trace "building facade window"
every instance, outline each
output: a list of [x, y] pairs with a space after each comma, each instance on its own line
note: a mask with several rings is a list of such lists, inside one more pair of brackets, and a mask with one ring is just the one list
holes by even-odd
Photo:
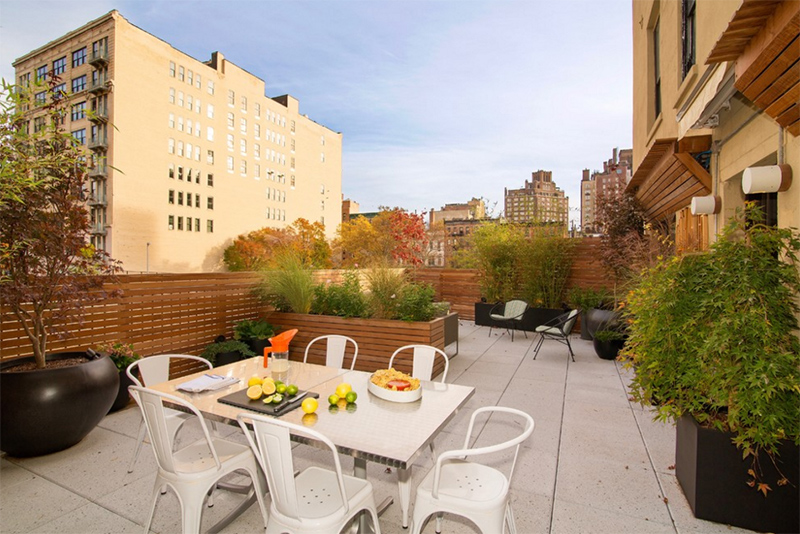
[[175, 191], [173, 190], [169, 190], [168, 193], [168, 203], [170, 204], [174, 204], [175, 202]]
[[85, 118], [86, 114], [86, 102], [85, 101], [72, 105], [71, 110], [71, 120], [76, 121]]
[[232, 130], [233, 129], [235, 128], [235, 118], [233, 113], [230, 111], [227, 115], [227, 124], [228, 128]]
[[86, 86], [86, 79], [87, 79], [86, 75], [82, 75], [72, 80], [72, 92], [75, 93], [85, 90]]
[[212, 104], [208, 104], [207, 107], [207, 117], [211, 119], [215, 118], [214, 117], [214, 107]]
[[234, 168], [234, 159], [232, 156], [228, 156], [227, 159], [227, 169], [229, 172], [233, 172]]
[[173, 215], [169, 215], [168, 218], [168, 229], [170, 230], [174, 230], [175, 226], [175, 216]]
[[84, 64], [85, 64], [87, 52], [86, 46], [72, 52], [72, 67], [75, 68]]
[[207, 186], [212, 187], [213, 187], [214, 183], [214, 177], [212, 173], [208, 173], [207, 176]]
[[193, 72], [192, 70], [188, 70], [187, 73], [187, 78], [186, 80], [189, 85], [193, 85], [194, 83]]
[[170, 61], [169, 64], [169, 70], [170, 76], [174, 78], [176, 75], [176, 65], [174, 62]]
[[246, 96], [242, 96], [241, 99], [241, 111], [246, 112], [247, 110], [247, 98]]
[[184, 204], [183, 197], [183, 192], [181, 191], [180, 190], [177, 194], [177, 201], [178, 205], [182, 205]]
[[81, 129], [73, 131], [71, 133], [77, 144], [84, 145], [85, 145], [86, 141], [86, 129]]
[[179, 216], [177, 219], [177, 229], [179, 230], [183, 230], [183, 217]]
[[173, 163], [170, 163], [168, 169], [168, 176], [170, 179], [174, 179], [175, 175], [175, 167]]
[[261, 108], [260, 103], [256, 102], [255, 104], [254, 102], [254, 113], [256, 117], [256, 118], [260, 118], [261, 112]]
[[169, 103], [174, 104], [175, 102], [175, 90], [174, 88], [170, 88], [169, 91]]
[[195, 218], [195, 232], [200, 232], [200, 220], [199, 218]]
[[215, 94], [215, 85], [213, 81], [211, 80], [208, 81], [207, 90], [208, 94], [213, 95]]
[[207, 163], [213, 165], [214, 163], [214, 151], [212, 150], [208, 150], [207, 155]]
[[659, 41], [660, 37], [660, 21], [655, 24], [652, 32], [653, 46], [653, 56], [654, 92], [653, 96], [654, 100], [654, 119], [661, 114], [661, 87], [660, 62], [660, 45]]
[[214, 209], [214, 198], [209, 196], [208, 198], [207, 196], [207, 209], [212, 210]]
[[64, 74], [66, 67], [66, 56], [60, 58], [53, 61], [53, 74], [56, 75]]
[[207, 232], [209, 233], [213, 233], [214, 229], [214, 221], [212, 220], [207, 220]]
[[47, 65], [39, 66], [36, 70], [36, 76], [35, 80], [38, 81], [46, 80], [48, 69]]
[[183, 66], [179, 66], [178, 71], [178, 80], [180, 81], [184, 81], [185, 77], [185, 71]]
[[233, 90], [229, 90], [228, 93], [228, 105], [231, 106], [235, 106], [235, 93]]
[[696, 48], [695, 44], [696, 36], [696, 0], [682, 0], [682, 78], [685, 78], [691, 68], [695, 63]]

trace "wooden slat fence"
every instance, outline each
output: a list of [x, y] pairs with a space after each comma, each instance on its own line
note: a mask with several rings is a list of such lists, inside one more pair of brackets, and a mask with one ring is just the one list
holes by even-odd
[[[120, 276], [118, 286], [123, 292], [123, 297], [94, 305], [88, 308], [82, 324], [66, 325], [72, 335], [66, 339], [50, 338], [48, 351], [84, 350], [105, 341], [121, 341], [133, 343], [137, 352], [143, 355], [170, 353], [198, 354], [220, 334], [231, 337], [233, 325], [240, 320], [267, 316], [268, 311], [251, 292], [260, 279], [258, 272], [216, 273], [145, 274]], [[457, 312], [462, 319], [474, 320], [474, 302], [481, 300], [478, 270], [432, 269], [415, 269], [411, 273], [413, 279], [431, 283], [436, 291], [436, 299], [451, 302], [451, 310]], [[569, 286], [600, 287], [608, 284], [609, 278], [599, 261], [599, 239], [582, 239], [578, 246]], [[6, 307], [0, 306], [0, 361], [32, 354], [29, 343], [19, 323]], [[315, 281], [341, 281], [341, 271], [327, 270], [315, 272]]]

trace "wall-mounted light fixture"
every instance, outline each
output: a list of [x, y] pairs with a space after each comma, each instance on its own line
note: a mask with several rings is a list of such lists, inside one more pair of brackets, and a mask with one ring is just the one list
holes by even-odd
[[708, 196], [696, 197], [691, 198], [691, 207], [690, 207], [692, 215], [713, 214], [719, 213], [721, 208], [721, 201], [719, 197], [712, 195]]
[[791, 166], [785, 164], [781, 165], [776, 165], [756, 167], [749, 167], [744, 170], [742, 181], [742, 189], [745, 194], [783, 192], [788, 190], [791, 186], [792, 180], [792, 171]]

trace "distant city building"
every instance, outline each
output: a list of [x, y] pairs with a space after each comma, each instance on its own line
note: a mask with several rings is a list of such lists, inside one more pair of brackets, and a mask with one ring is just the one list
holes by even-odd
[[505, 189], [505, 217], [509, 222], [520, 223], [527, 223], [544, 226], [548, 225], [563, 226], [563, 231], [566, 236], [569, 217], [569, 200], [564, 191], [558, 188], [553, 180], [551, 171], [540, 170], [532, 173], [531, 181], [526, 180], [523, 189]]
[[284, 228], [299, 218], [325, 223], [326, 235], [332, 237], [340, 220], [342, 135], [300, 114], [298, 101], [290, 95], [266, 97], [264, 81], [214, 52], [208, 61], [198, 61], [127, 21], [119, 12], [113, 11], [20, 57], [14, 63], [18, 83], [23, 86], [53, 73], [63, 81], [71, 112], [65, 119], [65, 129], [86, 145], [91, 158], [89, 202], [93, 244], [123, 263], [124, 268], [131, 271], [195, 272], [220, 270], [222, 250], [238, 235], [267, 226]]
[[466, 203], [455, 203], [447, 204], [440, 210], [431, 209], [429, 216], [429, 237], [428, 252], [426, 262], [427, 266], [446, 266], [454, 251], [462, 247], [474, 228], [486, 219], [486, 207], [483, 199], [474, 198]]
[[353, 200], [347, 199], [343, 199], [342, 204], [342, 217], [341, 222], [348, 222], [353, 214], [359, 214], [360, 208], [359, 204]]
[[600, 229], [596, 227], [598, 200], [605, 194], [613, 190], [624, 190], [631, 177], [631, 173], [633, 154], [632, 149], [625, 149], [618, 151], [617, 147], [613, 151], [612, 158], [603, 163], [603, 172], [595, 171], [591, 173], [588, 169], [584, 169], [581, 184], [581, 229], [584, 234], [599, 233]]

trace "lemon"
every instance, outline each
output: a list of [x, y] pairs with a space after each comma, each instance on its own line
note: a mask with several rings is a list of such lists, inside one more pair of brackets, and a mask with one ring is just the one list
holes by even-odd
[[351, 391], [346, 394], [345, 398], [348, 404], [351, 404], [356, 402], [357, 397], [357, 393], [355, 391]]
[[264, 395], [271, 395], [275, 393], [276, 391], [276, 386], [274, 382], [265, 380], [260, 386], [262, 390]]
[[254, 375], [248, 381], [248, 387], [251, 387], [255, 385], [259, 385], [259, 386], [263, 383], [263, 379], [259, 377]]
[[316, 413], [306, 413], [302, 418], [302, 422], [304, 426], [311, 426], [315, 425], [318, 419], [318, 417]]
[[342, 383], [337, 386], [336, 390], [336, 394], [340, 397], [346, 397], [347, 393], [349, 393], [352, 389], [351, 385], [347, 383]]
[[339, 395], [333, 394], [328, 397], [328, 401], [330, 405], [336, 405], [340, 399]]
[[257, 400], [261, 397], [262, 393], [262, 389], [260, 385], [253, 385], [248, 388], [246, 393], [249, 398], [253, 400]]
[[318, 406], [318, 401], [314, 398], [307, 398], [303, 400], [301, 406], [302, 410], [307, 414], [315, 413]]

